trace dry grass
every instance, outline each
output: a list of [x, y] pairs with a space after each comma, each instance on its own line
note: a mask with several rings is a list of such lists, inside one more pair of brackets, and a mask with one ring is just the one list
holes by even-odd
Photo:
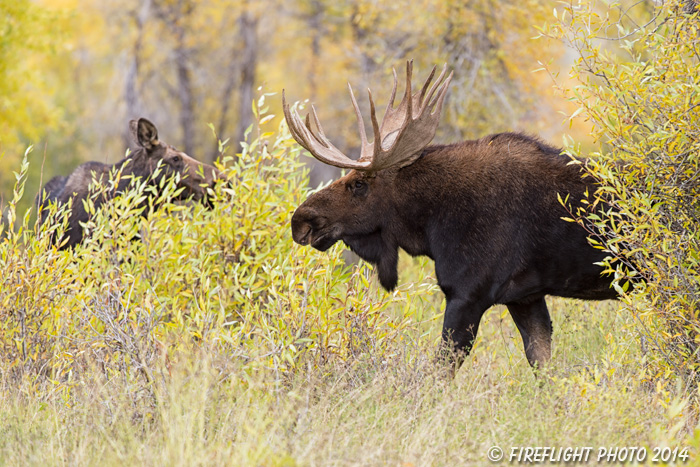
[[[673, 408], [679, 406], [640, 380], [645, 367], [633, 335], [626, 335], [628, 318], [616, 312], [616, 303], [593, 304], [553, 300], [556, 351], [548, 375], [536, 379], [526, 363], [513, 325], [498, 307], [490, 312], [475, 351], [453, 381], [445, 378], [433, 365], [429, 347], [398, 343], [389, 357], [377, 362], [366, 354], [342, 364], [315, 365], [310, 361], [294, 373], [275, 377], [273, 372], [260, 369], [252, 372], [221, 355], [202, 352], [177, 355], [170, 373], [156, 389], [158, 394], [155, 400], [117, 378], [105, 379], [97, 369], [87, 369], [75, 383], [69, 397], [47, 391], [40, 400], [5, 380], [0, 403], [0, 458], [5, 465], [112, 465], [133, 464], [162, 465], [485, 465], [487, 449], [493, 445], [510, 446], [639, 446], [684, 445], [690, 419]], [[629, 361], [615, 364], [625, 354]]]

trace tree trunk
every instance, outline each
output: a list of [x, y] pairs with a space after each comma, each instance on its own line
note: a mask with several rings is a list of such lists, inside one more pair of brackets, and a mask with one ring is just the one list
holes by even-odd
[[177, 35], [177, 45], [175, 53], [178, 96], [180, 101], [180, 122], [183, 138], [183, 146], [184, 152], [190, 155], [194, 153], [195, 142], [194, 127], [194, 98], [186, 48], [184, 44], [184, 28], [178, 28]]
[[322, 19], [324, 11], [323, 6], [318, 0], [311, 0], [312, 11], [307, 20], [312, 35], [311, 46], [310, 69], [308, 75], [308, 80], [310, 88], [310, 97], [312, 102], [316, 101], [318, 90], [317, 76], [320, 76], [319, 70], [320, 54], [320, 43], [322, 36], [322, 27], [323, 29]]
[[239, 19], [239, 35], [242, 47], [240, 66], [241, 74], [240, 73], [239, 95], [238, 120], [233, 140], [237, 144], [245, 139], [245, 131], [253, 122], [253, 114], [251, 106], [254, 98], [255, 72], [257, 62], [258, 48], [257, 26], [258, 20], [248, 10], [244, 10]]
[[[221, 105], [219, 122], [215, 129], [220, 140], [225, 140], [228, 129], [230, 106], [232, 98], [239, 76], [239, 48], [235, 43], [231, 48], [229, 61], [225, 72], [226, 80], [220, 100]], [[219, 155], [218, 140], [213, 146], [210, 154], [208, 158], [209, 162], [213, 162]]]
[[[150, 1], [144, 1], [137, 10], [133, 11], [133, 18], [136, 26], [137, 34], [132, 51], [131, 63], [127, 72], [125, 83], [124, 96], [126, 107], [127, 119], [135, 119], [142, 116], [142, 107], [138, 87], [144, 24], [147, 20], [150, 6]], [[125, 147], [129, 147], [133, 144], [130, 132], [126, 126], [124, 126], [123, 137], [125, 143]]]
[[174, 92], [175, 98], [179, 101], [180, 107], [179, 121], [182, 133], [182, 142], [181, 146], [186, 153], [192, 155], [196, 146], [194, 127], [195, 117], [195, 99], [191, 76], [189, 52], [186, 45], [186, 29], [185, 25], [193, 13], [196, 4], [191, 0], [179, 0], [175, 3], [163, 1], [154, 1], [155, 8], [160, 19], [164, 21], [175, 37], [174, 59], [175, 75], [177, 83]]

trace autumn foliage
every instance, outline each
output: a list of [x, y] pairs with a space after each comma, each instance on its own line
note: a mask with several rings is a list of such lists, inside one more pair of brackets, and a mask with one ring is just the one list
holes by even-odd
[[610, 254], [606, 268], [617, 279], [616, 288], [625, 295], [626, 308], [638, 318], [642, 347], [651, 363], [649, 378], [683, 376], [691, 388], [699, 382], [700, 353], [700, 231], [700, 83], [698, 79], [700, 33], [696, 3], [677, 1], [646, 9], [614, 4], [601, 11], [597, 2], [584, 2], [562, 9], [559, 22], [548, 29], [547, 33], [568, 39], [580, 55], [572, 72], [578, 83], [566, 92], [579, 107], [573, 114], [583, 116], [594, 125], [592, 132], [600, 148], [592, 154], [582, 154], [581, 148], [572, 142], [567, 149], [574, 155], [591, 157], [588, 166], [590, 175], [600, 182], [601, 188], [589, 196], [590, 210], [578, 213], [583, 225], [593, 225], [592, 241]]
[[[37, 391], [51, 380], [58, 389], [68, 390], [81, 368], [98, 364], [108, 379], [117, 375], [142, 381], [137, 387], [151, 387], [158, 382], [153, 372], [175, 354], [208, 350], [238, 362], [245, 368], [271, 371], [278, 378], [309, 362], [318, 365], [344, 360], [359, 353], [385, 355], [379, 349], [416, 325], [413, 312], [400, 316], [384, 313], [389, 306], [409, 307], [411, 302], [435, 291], [431, 284], [409, 286], [390, 295], [380, 294], [370, 283], [368, 265], [346, 266], [339, 248], [322, 258], [299, 253], [286, 228], [289, 214], [308, 192], [295, 147], [287, 132], [267, 132], [261, 128], [255, 140], [246, 145], [238, 158], [224, 157], [221, 165], [230, 182], [213, 193], [215, 208], [210, 210], [198, 204], [173, 204], [175, 185], [163, 185], [143, 217], [141, 213], [145, 191], [154, 189], [143, 183], [96, 212], [86, 226], [92, 236], [74, 250], [60, 251], [51, 243], [51, 231], [65, 229], [65, 224], [37, 226], [29, 218], [15, 219], [15, 206], [22, 196], [27, 164], [22, 167], [10, 209], [10, 229], [0, 245], [0, 268], [4, 271], [0, 284], [0, 365], [17, 378], [37, 378]], [[254, 106], [265, 106], [265, 95]]]

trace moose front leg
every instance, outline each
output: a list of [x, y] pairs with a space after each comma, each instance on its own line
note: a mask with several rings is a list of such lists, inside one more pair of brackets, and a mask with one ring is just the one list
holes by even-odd
[[551, 343], [552, 327], [551, 320], [544, 297], [531, 302], [523, 303], [508, 303], [507, 307], [522, 337], [526, 355], [530, 365], [536, 368], [542, 368], [549, 360], [551, 356]]
[[452, 377], [462, 364], [465, 358], [470, 352], [477, 334], [481, 319], [487, 307], [477, 306], [471, 301], [458, 298], [448, 298], [446, 307], [442, 333], [442, 348], [441, 353], [443, 358], [450, 367]]

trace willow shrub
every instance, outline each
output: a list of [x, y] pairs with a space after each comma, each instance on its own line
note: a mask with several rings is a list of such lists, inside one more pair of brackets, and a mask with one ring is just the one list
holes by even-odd
[[[695, 388], [699, 381], [700, 321], [698, 317], [700, 293], [700, 96], [700, 18], [694, 8], [695, 2], [669, 1], [650, 6], [639, 2], [607, 3], [587, 0], [559, 9], [558, 23], [544, 27], [546, 34], [567, 40], [580, 54], [571, 74], [578, 84], [568, 91], [571, 98], [579, 107], [572, 117], [582, 115], [593, 124], [592, 134], [600, 145], [600, 150], [589, 155], [588, 171], [600, 184], [600, 190], [589, 195], [590, 210], [578, 213], [581, 223], [596, 226], [591, 230], [593, 243], [611, 254], [605, 265], [608, 273], [615, 275], [617, 289], [625, 295], [625, 301], [638, 318], [642, 349], [648, 351], [650, 377], [660, 381], [672, 375], [681, 376]], [[575, 156], [581, 155], [581, 148], [571, 143], [567, 149]]]
[[390, 294], [378, 291], [371, 267], [363, 263], [347, 266], [338, 245], [322, 255], [292, 243], [289, 223], [292, 212], [308, 194], [306, 172], [299, 160], [299, 150], [284, 126], [273, 132], [263, 131], [270, 118], [259, 117], [256, 137], [238, 157], [223, 156], [221, 168], [230, 182], [212, 189], [213, 209], [200, 204], [171, 202], [176, 192], [172, 183], [159, 188], [159, 199], [145, 208], [141, 207], [148, 187], [137, 182], [131, 191], [96, 211], [86, 227], [91, 232], [84, 244], [70, 251], [59, 251], [50, 242], [49, 227], [32, 228], [28, 214], [15, 221], [15, 205], [22, 195], [26, 161], [10, 205], [11, 221], [0, 244], [0, 346], [0, 368], [6, 375], [28, 377], [34, 389], [47, 385], [70, 394], [70, 387], [88, 374], [108, 379], [116, 377], [156, 397], [154, 387], [166, 376], [173, 359], [196, 358], [197, 352], [210, 352], [237, 363], [243, 372], [267, 372], [277, 383], [301, 365], [343, 364], [351, 359], [365, 359], [368, 364], [383, 364], [398, 350], [397, 343], [420, 337], [425, 330], [422, 304], [436, 301], [434, 279], [402, 287]]

